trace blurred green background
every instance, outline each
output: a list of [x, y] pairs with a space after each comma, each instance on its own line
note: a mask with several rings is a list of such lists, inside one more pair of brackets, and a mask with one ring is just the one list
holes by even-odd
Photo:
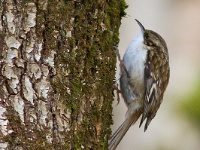
[[[155, 117], [152, 121], [148, 129], [144, 134], [143, 127], [139, 128], [139, 124], [138, 122], [130, 128], [126, 135], [118, 146], [117, 150], [194, 150], [200, 150], [200, 64], [200, 0], [167, 0], [163, 1], [159, 0], [125, 0], [129, 6], [127, 10], [127, 16], [123, 18], [120, 30], [120, 41], [119, 45], [120, 53], [122, 56], [131, 40], [139, 33], [140, 29], [134, 19], [138, 19], [143, 24], [145, 28], [155, 31], [161, 35], [165, 40], [167, 44], [169, 52], [171, 73], [169, 84], [165, 93], [163, 102]], [[116, 106], [117, 102], [116, 100], [113, 104], [114, 110], [114, 124], [112, 127], [113, 132], [117, 129], [124, 120], [127, 109], [121, 97], [120, 104]], [[115, 77], [119, 78], [119, 73], [117, 73]]]
[[182, 101], [184, 101], [180, 104], [179, 109], [178, 108], [180, 114], [179, 115], [183, 114], [183, 117], [189, 121], [191, 121], [191, 125], [194, 125], [195, 129], [196, 127], [200, 135], [200, 81], [198, 77], [197, 77], [196, 81], [197, 81], [194, 85], [194, 87], [190, 89], [189, 93], [182, 98]]

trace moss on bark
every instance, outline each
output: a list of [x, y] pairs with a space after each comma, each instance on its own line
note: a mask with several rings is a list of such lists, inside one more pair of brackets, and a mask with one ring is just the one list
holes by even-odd
[[[44, 13], [45, 22], [42, 18], [42, 24], [45, 24], [44, 34], [45, 42], [45, 48], [47, 52], [51, 49], [56, 49], [56, 61], [55, 65], [56, 75], [52, 79], [52, 83], [56, 94], [59, 95], [57, 100], [66, 106], [65, 112], [69, 112], [70, 116], [68, 120], [70, 127], [70, 131], [61, 134], [66, 142], [66, 147], [70, 149], [79, 149], [83, 148], [90, 149], [103, 149], [107, 148], [107, 142], [111, 133], [110, 126], [112, 122], [113, 81], [115, 77], [116, 59], [116, 54], [113, 47], [117, 45], [119, 41], [119, 28], [121, 23], [121, 19], [125, 14], [124, 10], [127, 7], [124, 0], [114, 1], [115, 0], [105, 1], [79, 0], [77, 1], [49, 1], [47, 8], [41, 15], [42, 17]], [[57, 146], [60, 147], [59, 143]], [[38, 14], [40, 17], [40, 12]]]
[[[41, 100], [47, 102], [48, 118], [47, 123], [52, 122], [52, 143], [46, 140], [49, 130], [44, 127], [38, 128], [38, 126], [33, 126], [31, 132], [23, 129], [23, 125], [15, 130], [15, 136], [7, 136], [5, 141], [9, 142], [11, 148], [15, 145], [22, 145], [22, 148], [53, 149], [107, 149], [107, 145], [111, 132], [110, 126], [112, 122], [113, 81], [115, 77], [116, 61], [116, 53], [114, 47], [119, 43], [119, 28], [121, 23], [121, 19], [125, 14], [125, 10], [127, 6], [124, 0], [73, 0], [22, 0], [13, 5], [19, 5], [21, 9], [20, 15], [25, 15], [26, 3], [34, 3], [37, 9], [36, 16], [36, 44], [42, 43], [41, 59], [39, 65], [41, 69], [47, 64], [49, 72], [47, 79], [51, 81], [52, 91], [48, 93], [48, 99]], [[20, 124], [19, 116], [7, 115], [11, 127]], [[54, 59], [54, 64], [48, 64], [49, 57]], [[36, 114], [39, 113], [36, 105], [40, 103], [34, 103]], [[29, 136], [33, 136], [32, 140], [29, 139]], [[23, 52], [21, 52], [23, 57]]]

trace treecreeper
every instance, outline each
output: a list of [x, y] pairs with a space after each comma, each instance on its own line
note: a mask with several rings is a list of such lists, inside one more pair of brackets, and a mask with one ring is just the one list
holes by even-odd
[[126, 113], [126, 119], [119, 128], [115, 131], [110, 140], [108, 150], [115, 150], [118, 145], [132, 124], [134, 124], [138, 119], [141, 115], [140, 126], [141, 126], [145, 120], [144, 131], [146, 131], [150, 123], [155, 116], [163, 100], [164, 93], [168, 84], [169, 80], [170, 73], [169, 62], [168, 50], [164, 39], [157, 33], [151, 30], [145, 29], [143, 25], [137, 20], [136, 21], [140, 27], [141, 31], [136, 37], [130, 44], [126, 50], [122, 61], [120, 58], [120, 67], [121, 71], [120, 82], [120, 91], [124, 100], [125, 104], [127, 105], [128, 109]]

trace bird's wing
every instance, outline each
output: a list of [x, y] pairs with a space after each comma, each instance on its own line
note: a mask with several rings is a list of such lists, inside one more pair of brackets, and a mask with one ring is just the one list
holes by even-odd
[[151, 121], [155, 116], [158, 109], [159, 108], [163, 98], [163, 94], [165, 90], [168, 83], [169, 75], [169, 65], [167, 61], [163, 61], [164, 57], [164, 55], [160, 48], [156, 50], [148, 50], [147, 54], [147, 58], [145, 64], [144, 72], [145, 88], [145, 93], [144, 108], [140, 125], [141, 126], [144, 120], [147, 119], [144, 129], [146, 131], [147, 128]]

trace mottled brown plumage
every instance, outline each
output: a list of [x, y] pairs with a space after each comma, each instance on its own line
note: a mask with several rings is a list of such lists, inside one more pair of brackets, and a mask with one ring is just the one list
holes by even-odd
[[123, 123], [112, 136], [109, 145], [109, 150], [114, 150], [130, 127], [130, 126], [136, 122], [141, 114], [142, 116], [140, 123], [140, 127], [146, 118], [144, 130], [145, 132], [148, 127], [151, 121], [155, 116], [162, 102], [164, 93], [168, 84], [170, 71], [169, 66], [169, 60], [167, 47], [165, 42], [163, 38], [158, 34], [150, 30], [146, 30], [140, 22], [136, 20], [139, 25], [141, 29], [141, 33], [131, 42], [124, 55], [121, 70], [122, 74], [120, 78], [120, 82], [121, 92], [125, 102], [128, 108], [125, 121]]
[[153, 31], [149, 30], [145, 30], [144, 35], [144, 43], [147, 47], [147, 57], [146, 57], [144, 73], [145, 73], [144, 79], [146, 87], [145, 90], [144, 110], [142, 116], [142, 118], [140, 123], [140, 127], [141, 125], [146, 118], [147, 120], [145, 126], [145, 130], [146, 130], [151, 121], [155, 116], [157, 111], [158, 110], [163, 99], [163, 95], [168, 84], [170, 71], [169, 66], [168, 50], [165, 42], [162, 37]]

